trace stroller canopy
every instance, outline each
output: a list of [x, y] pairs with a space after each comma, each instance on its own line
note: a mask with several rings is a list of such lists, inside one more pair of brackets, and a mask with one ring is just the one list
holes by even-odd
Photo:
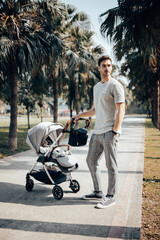
[[[28, 129], [27, 137], [26, 141], [29, 146], [34, 150], [35, 150], [38, 155], [40, 148], [40, 147], [48, 136], [50, 137], [53, 142], [57, 139], [58, 135], [61, 133], [64, 128], [62, 124], [53, 123], [49, 122], [43, 122], [38, 124], [29, 130]], [[59, 142], [61, 140], [60, 138]]]

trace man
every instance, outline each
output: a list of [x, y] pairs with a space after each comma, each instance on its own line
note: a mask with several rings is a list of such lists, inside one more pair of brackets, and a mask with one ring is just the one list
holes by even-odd
[[[100, 73], [101, 77], [101, 81], [96, 84], [93, 91], [94, 95], [94, 103], [93, 107], [89, 110], [85, 112], [81, 113], [74, 117], [75, 121], [82, 117], [91, 117], [96, 114], [96, 120], [94, 130], [90, 141], [88, 154], [87, 157], [87, 163], [92, 177], [94, 188], [94, 192], [90, 194], [83, 196], [83, 199], [96, 199], [101, 201], [97, 203], [96, 208], [105, 208], [115, 203], [115, 195], [117, 191], [118, 179], [117, 152], [117, 144], [121, 131], [121, 126], [125, 112], [125, 105], [124, 90], [122, 85], [116, 80], [111, 77], [112, 65], [112, 60], [107, 56], [102, 56], [98, 61], [98, 69]], [[106, 166], [108, 170], [108, 184], [107, 195], [104, 197], [102, 190], [101, 183], [99, 165], [100, 156], [101, 156], [104, 151], [105, 156]]]

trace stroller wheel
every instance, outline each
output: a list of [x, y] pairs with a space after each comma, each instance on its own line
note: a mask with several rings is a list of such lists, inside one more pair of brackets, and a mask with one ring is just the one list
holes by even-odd
[[32, 191], [32, 190], [34, 186], [34, 181], [32, 179], [28, 179], [30, 180], [27, 180], [26, 185], [27, 186], [25, 186], [27, 191], [29, 192]]
[[77, 180], [71, 180], [70, 182], [70, 186], [69, 187], [71, 188], [74, 193], [76, 193], [80, 190], [80, 186]]
[[61, 187], [57, 185], [53, 187], [52, 192], [55, 199], [58, 200], [62, 199], [63, 195], [63, 191]]

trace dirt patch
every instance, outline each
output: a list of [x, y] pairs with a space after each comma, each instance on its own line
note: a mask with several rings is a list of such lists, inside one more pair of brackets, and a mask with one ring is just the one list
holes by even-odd
[[145, 141], [145, 153], [144, 164], [143, 187], [143, 191], [142, 198], [143, 196], [142, 211], [142, 220], [141, 239], [144, 240], [160, 240], [160, 209], [159, 205], [160, 201], [160, 174], [159, 176], [160, 170], [160, 132], [159, 130], [155, 128], [151, 122], [152, 121], [148, 119], [146, 120]]

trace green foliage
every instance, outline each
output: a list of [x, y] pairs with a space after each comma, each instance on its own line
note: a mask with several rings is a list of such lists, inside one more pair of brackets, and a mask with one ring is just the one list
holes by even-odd
[[147, 106], [143, 105], [139, 102], [133, 101], [131, 101], [126, 111], [126, 114], [145, 114], [146, 116], [147, 112]]
[[[18, 120], [18, 146], [17, 150], [13, 151], [9, 150], [7, 146], [8, 137], [9, 127], [9, 122], [5, 123], [7, 122], [5, 120], [0, 122], [0, 158], [1, 158], [12, 155], [18, 153], [28, 150], [30, 150], [30, 147], [27, 145], [26, 140], [28, 128], [27, 127], [27, 121], [23, 116], [23, 118]], [[35, 117], [31, 117], [31, 128], [40, 122], [40, 119]], [[70, 119], [65, 119], [61, 118], [58, 122], [65, 126], [67, 122]], [[80, 121], [79, 123], [79, 127], [84, 127], [84, 121]], [[90, 129], [93, 128], [95, 121], [93, 118], [90, 128]], [[44, 121], [47, 121], [52, 122], [52, 119], [50, 118], [45, 118]], [[65, 137], [68, 138], [68, 136], [70, 135], [66, 134]], [[2, 125], [4, 126], [6, 127], [2, 127]]]
[[128, 87], [129, 87], [130, 90], [132, 90], [133, 94], [142, 104], [147, 101], [153, 97], [153, 93], [156, 80], [156, 76], [152, 69], [148, 67], [148, 64], [144, 64], [144, 61], [143, 56], [142, 56], [138, 53], [134, 53], [135, 52], [132, 53], [126, 57], [126, 62], [122, 64], [122, 66], [121, 70], [122, 74], [130, 79], [132, 79], [131, 80]]
[[[77, 12], [73, 6], [66, 6], [57, 0], [41, 1], [9, 0], [0, 1], [0, 97], [11, 104], [11, 122], [15, 124], [11, 124], [10, 130], [15, 130], [8, 136], [16, 136], [17, 126], [17, 98], [19, 103], [26, 107], [29, 121], [29, 112], [33, 109], [34, 105], [38, 98], [44, 100], [43, 98], [54, 96], [53, 104], [54, 114], [57, 113], [56, 99], [60, 96], [65, 98], [69, 106], [79, 112], [79, 109], [87, 108], [92, 105], [93, 99], [92, 92], [94, 84], [97, 80], [98, 73], [95, 69], [97, 57], [103, 52], [102, 48], [98, 46], [94, 48], [94, 44], [92, 40], [93, 32], [85, 29], [84, 24], [88, 20], [88, 16], [83, 13]], [[82, 103], [80, 106], [80, 100]]]
[[129, 89], [132, 90], [137, 100], [143, 103], [146, 101], [153, 99], [156, 86], [156, 77], [158, 63], [157, 56], [158, 51], [159, 33], [158, 29], [159, 27], [159, 16], [160, 2], [156, 0], [138, 0], [134, 1], [126, 0], [118, 0], [119, 7], [111, 9], [101, 15], [103, 22], [101, 26], [101, 31], [103, 35], [109, 37], [114, 43], [114, 51], [117, 59], [120, 60], [124, 59], [121, 70], [122, 74], [130, 80]]

